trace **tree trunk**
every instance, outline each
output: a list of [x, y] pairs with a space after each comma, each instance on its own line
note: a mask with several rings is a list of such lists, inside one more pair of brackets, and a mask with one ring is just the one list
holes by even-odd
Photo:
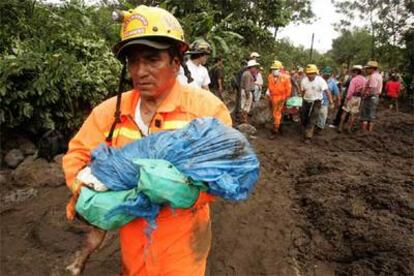
[[276, 40], [277, 34], [279, 28], [280, 27], [276, 26], [274, 28], [274, 40]]

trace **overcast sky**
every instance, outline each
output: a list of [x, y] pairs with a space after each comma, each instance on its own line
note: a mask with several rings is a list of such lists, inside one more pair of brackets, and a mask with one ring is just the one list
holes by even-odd
[[292, 41], [295, 46], [302, 45], [307, 48], [310, 48], [312, 33], [315, 33], [314, 48], [320, 52], [323, 53], [331, 49], [332, 40], [340, 35], [333, 29], [332, 24], [339, 21], [338, 16], [333, 5], [330, 0], [312, 0], [312, 9], [316, 17], [312, 24], [302, 24], [296, 25], [292, 23], [278, 33], [277, 38], [287, 38]]

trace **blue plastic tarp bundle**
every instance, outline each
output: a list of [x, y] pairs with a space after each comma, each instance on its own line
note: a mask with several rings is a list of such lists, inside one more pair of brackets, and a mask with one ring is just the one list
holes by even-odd
[[[203, 118], [193, 120], [185, 127], [181, 129], [156, 133], [131, 143], [121, 148], [112, 148], [103, 144], [93, 151], [91, 165], [92, 173], [111, 190], [126, 190], [136, 187], [140, 176], [139, 167], [132, 161], [138, 159], [163, 159], [172, 163], [180, 172], [196, 181], [202, 181], [207, 185], [209, 193], [230, 200], [242, 200], [248, 197], [259, 177], [259, 161], [249, 143], [242, 133], [221, 123], [213, 118]], [[112, 214], [120, 212], [144, 218], [150, 221], [154, 220], [161, 206], [149, 202], [143, 194], [139, 194], [137, 199], [133, 201], [128, 201], [114, 210]]]

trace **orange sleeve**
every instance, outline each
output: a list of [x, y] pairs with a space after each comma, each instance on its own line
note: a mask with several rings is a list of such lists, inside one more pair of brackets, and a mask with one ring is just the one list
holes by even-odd
[[231, 127], [232, 125], [232, 121], [230, 113], [224, 103], [221, 103], [217, 108], [213, 116], [213, 117], [217, 119], [224, 124]]
[[291, 84], [291, 80], [290, 78], [286, 78], [286, 92], [285, 99], [289, 98], [291, 94], [291, 90], [292, 86]]
[[272, 75], [269, 75], [268, 78], [268, 87], [270, 95], [272, 95], [272, 94], [274, 90], [273, 81], [274, 81]]
[[103, 120], [102, 116], [97, 116], [95, 109], [89, 116], [84, 123], [77, 134], [73, 137], [69, 144], [68, 152], [66, 154], [63, 158], [63, 164], [62, 162], [63, 170], [65, 175], [66, 183], [69, 188], [73, 193], [76, 187], [72, 187], [76, 176], [79, 171], [88, 164], [91, 158], [91, 150], [92, 150], [101, 143], [105, 142], [105, 138], [104, 131], [99, 125], [99, 120]]

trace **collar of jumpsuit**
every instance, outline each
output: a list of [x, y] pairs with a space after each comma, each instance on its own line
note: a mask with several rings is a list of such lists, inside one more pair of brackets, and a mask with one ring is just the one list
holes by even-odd
[[[163, 118], [160, 114], [173, 112], [178, 109], [185, 110], [185, 106], [182, 105], [180, 101], [180, 85], [177, 80], [168, 94], [157, 109], [156, 113], [151, 121], [151, 125], [150, 125], [146, 126], [149, 127], [149, 131], [151, 131], [151, 126], [157, 120], [156, 126], [159, 126], [159, 128], [162, 128], [164, 122]], [[131, 91], [124, 93], [126, 97], [131, 97], [130, 100], [126, 100], [121, 103], [121, 111], [122, 109], [121, 117], [121, 121], [127, 117], [132, 118], [137, 118], [137, 112], [140, 112], [140, 109], [138, 105], [141, 101], [140, 92], [135, 89], [131, 90]]]

